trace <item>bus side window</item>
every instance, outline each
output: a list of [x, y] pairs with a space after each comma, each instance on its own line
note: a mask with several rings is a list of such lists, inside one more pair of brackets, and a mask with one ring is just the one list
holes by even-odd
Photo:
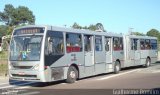
[[151, 45], [151, 49], [154, 50], [158, 49], [157, 48], [157, 40], [153, 39], [150, 40]]
[[117, 51], [118, 49], [118, 42], [119, 44], [118, 40], [120, 39], [116, 38], [113, 38], [113, 47], [114, 49], [113, 50]]
[[123, 38], [120, 38], [120, 46], [119, 44], [120, 50], [123, 50]]
[[87, 35], [85, 35], [84, 38], [84, 48], [86, 52], [92, 51], [91, 50], [91, 36]]
[[131, 39], [131, 50], [137, 50], [138, 48], [138, 39]]
[[105, 38], [105, 51], [109, 51], [110, 49], [109, 45], [110, 46], [109, 38]]
[[95, 47], [96, 51], [102, 51], [102, 37], [100, 36], [96, 36], [95, 39]]
[[145, 42], [142, 38], [140, 41], [141, 50], [145, 50]]
[[48, 50], [48, 54], [51, 54], [53, 51], [52, 47], [53, 45], [53, 39], [50, 37], [47, 38]]
[[133, 39], [129, 40], [131, 41], [131, 50], [134, 50], [134, 40]]
[[150, 42], [151, 41], [147, 39], [146, 41], [145, 39], [145, 48], [147, 49], [151, 49]]
[[137, 50], [138, 48], [138, 39], [134, 39], [134, 50]]
[[82, 51], [82, 40], [80, 39], [82, 39], [80, 34], [67, 33], [66, 36], [66, 47], [67, 53], [74, 52], [78, 52]]
[[114, 37], [113, 40], [113, 50], [116, 51], [123, 50], [123, 38]]

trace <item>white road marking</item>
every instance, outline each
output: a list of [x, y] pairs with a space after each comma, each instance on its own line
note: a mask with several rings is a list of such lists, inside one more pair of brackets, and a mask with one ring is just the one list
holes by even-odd
[[14, 89], [23, 89], [30, 88], [30, 86], [24, 86], [22, 87], [18, 87]]
[[12, 85], [1, 87], [0, 88], [1, 89], [14, 87], [26, 85], [34, 83], [37, 83], [35, 82], [31, 82], [29, 83], [25, 83], [16, 85]]
[[153, 73], [160, 73], [160, 70], [156, 71], [151, 72]]
[[33, 91], [35, 92], [31, 92], [20, 94], [17, 95], [33, 95], [41, 93], [37, 91]]
[[64, 84], [68, 84], [66, 83], [60, 83], [64, 85]]
[[133, 70], [126, 72], [114, 75], [105, 77], [98, 79], [96, 80], [104, 80], [108, 79], [119, 76], [127, 74], [138, 71], [142, 70], [140, 69], [135, 69], [137, 70]]

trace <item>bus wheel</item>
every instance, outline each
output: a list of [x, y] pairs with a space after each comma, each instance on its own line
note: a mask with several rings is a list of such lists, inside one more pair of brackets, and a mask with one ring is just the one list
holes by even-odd
[[114, 67], [114, 72], [115, 74], [119, 73], [119, 72], [121, 69], [120, 63], [117, 61], [116, 60]]
[[69, 83], [73, 83], [77, 80], [78, 76], [78, 72], [76, 68], [74, 66], [70, 66], [72, 67], [69, 67], [67, 75], [67, 79], [66, 82]]
[[150, 66], [151, 62], [152, 61], [148, 58], [147, 57], [145, 66], [146, 68]]

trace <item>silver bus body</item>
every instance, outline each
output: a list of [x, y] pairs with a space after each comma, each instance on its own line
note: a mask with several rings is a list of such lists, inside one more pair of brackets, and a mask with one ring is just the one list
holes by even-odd
[[[32, 26], [25, 26], [14, 30], [12, 36], [10, 48], [9, 67], [9, 75], [10, 79], [29, 81], [45, 82], [49, 82], [54, 81], [67, 79], [68, 77], [69, 68], [72, 66], [77, 70], [77, 74], [78, 78], [82, 78], [99, 74], [105, 73], [114, 72], [116, 61], [120, 64], [121, 68], [132, 66], [141, 65], [145, 64], [147, 58], [150, 58], [152, 62], [155, 62], [157, 57], [157, 50], [140, 50], [132, 51], [130, 47], [131, 43], [130, 39], [135, 38], [140, 40], [141, 38], [146, 39], [157, 39], [153, 37], [150, 37], [126, 36], [122, 35], [103, 32], [98, 32], [86, 30], [70, 29], [51, 26], [38, 26], [34, 25]], [[25, 47], [29, 49], [19, 51], [17, 53], [17, 44], [16, 39], [21, 39], [25, 41], [20, 41], [18, 42], [26, 44], [28, 40], [28, 46]], [[35, 52], [39, 55], [38, 61], [33, 59], [36, 59], [36, 55], [32, 55], [31, 54], [32, 52], [30, 48], [33, 46], [39, 46], [39, 52]], [[30, 28], [43, 28], [43, 33], [33, 33], [39, 30], [29, 30], [21, 31], [21, 30]], [[33, 60], [27, 60], [27, 57], [28, 57]], [[73, 44], [71, 45], [68, 44], [68, 41]], [[59, 46], [60, 42], [63, 45]], [[18, 32], [14, 32], [17, 30]], [[22, 33], [18, 33], [19, 31]], [[13, 56], [16, 55], [17, 57]], [[30, 55], [33, 57], [28, 56]], [[39, 43], [39, 45], [36, 44]], [[38, 38], [35, 37], [40, 37]]]

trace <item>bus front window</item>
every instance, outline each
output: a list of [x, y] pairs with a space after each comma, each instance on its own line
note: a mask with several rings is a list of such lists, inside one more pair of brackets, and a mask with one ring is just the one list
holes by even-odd
[[17, 61], [36, 61], [40, 60], [40, 54], [41, 46], [42, 36], [37, 36], [34, 35], [30, 36], [17, 36], [13, 37], [12, 41], [11, 39], [10, 52], [10, 60]]

